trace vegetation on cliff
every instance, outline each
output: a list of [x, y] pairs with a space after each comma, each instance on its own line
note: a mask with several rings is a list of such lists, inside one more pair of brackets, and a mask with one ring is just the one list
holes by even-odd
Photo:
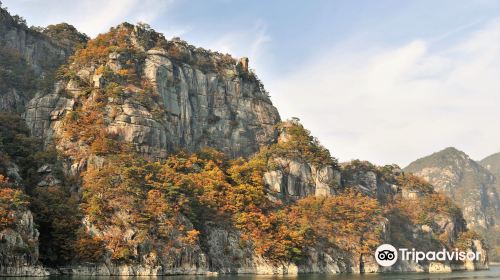
[[43, 94], [51, 92], [56, 81], [55, 74], [56, 70], [65, 62], [67, 57], [77, 48], [84, 46], [88, 38], [85, 34], [80, 33], [71, 25], [64, 23], [49, 26], [45, 28], [33, 27], [28, 28], [25, 20], [17, 15], [10, 15], [5, 7], [0, 7], [0, 96], [5, 98], [0, 104], [0, 109], [7, 111], [21, 113], [24, 109], [25, 103], [34, 97], [36, 93]]
[[452, 147], [449, 147], [440, 151], [419, 159], [409, 164], [405, 169], [408, 172], [412, 172], [416, 175], [426, 177], [432, 184], [431, 188], [434, 188], [449, 197], [459, 206], [463, 209], [468, 209], [463, 214], [469, 228], [479, 233], [483, 236], [491, 249], [489, 253], [490, 260], [496, 260], [500, 259], [500, 249], [499, 230], [497, 225], [500, 214], [498, 210], [499, 201], [498, 196], [498, 179], [495, 168], [495, 154], [479, 162], [474, 161], [464, 152]]
[[[108, 156], [103, 167], [91, 167], [83, 174], [83, 209], [91, 224], [102, 232], [107, 231], [103, 240], [107, 250], [111, 250], [114, 261], [129, 261], [134, 259], [134, 247], [145, 242], [152, 245], [156, 253], [179, 250], [183, 248], [196, 245], [199, 238], [204, 238], [208, 221], [241, 232], [243, 240], [259, 254], [271, 261], [281, 263], [301, 260], [307, 247], [322, 243], [349, 251], [367, 253], [378, 243], [381, 208], [376, 200], [352, 191], [347, 191], [334, 197], [308, 197], [290, 206], [270, 199], [262, 180], [264, 162], [258, 156], [249, 160], [229, 160], [216, 150], [206, 149], [194, 154], [178, 153], [161, 162], [146, 161], [133, 154], [124, 154]], [[127, 241], [124, 235], [127, 228], [137, 228], [133, 238]]]
[[[58, 112], [62, 118], [53, 142], [46, 143], [30, 138], [28, 130], [18, 115], [0, 113], [0, 230], [15, 227], [14, 212], [31, 209], [40, 233], [40, 259], [45, 265], [58, 266], [73, 263], [110, 263], [118, 264], [145, 263], [152, 266], [171, 265], [183, 257], [205, 253], [211, 229], [218, 228], [237, 236], [239, 246], [276, 265], [305, 262], [312, 249], [333, 249], [357, 260], [373, 251], [388, 234], [396, 245], [416, 244], [413, 236], [416, 228], [427, 226], [433, 231], [421, 241], [427, 244], [450, 247], [456, 244], [469, 244], [475, 235], [450, 236], [450, 232], [443, 231], [439, 221], [461, 220], [461, 212], [450, 200], [432, 190], [429, 184], [414, 176], [396, 173], [396, 166], [377, 167], [365, 162], [355, 161], [342, 167], [347, 179], [356, 177], [357, 173], [371, 171], [376, 173], [380, 180], [420, 194], [412, 200], [404, 199], [400, 193], [393, 193], [385, 201], [363, 192], [353, 185], [335, 186], [335, 195], [302, 197], [292, 200], [282, 200], [264, 182], [264, 173], [275, 169], [279, 159], [294, 160], [315, 168], [330, 167], [326, 173], [340, 168], [336, 159], [296, 120], [278, 125], [279, 139], [248, 158], [232, 158], [211, 148], [200, 149], [193, 153], [179, 151], [163, 156], [146, 156], [132, 143], [124, 141], [124, 135], [110, 129], [110, 124], [125, 103], [141, 106], [164, 126], [167, 119], [162, 99], [142, 70], [148, 50], [165, 51], [172, 60], [190, 64], [197, 70], [225, 71], [242, 79], [257, 79], [230, 56], [197, 49], [178, 39], [168, 41], [148, 27], [123, 24], [89, 41], [70, 26], [63, 24], [48, 27], [41, 31], [65, 47], [78, 48], [67, 64], [58, 71], [58, 78], [71, 85], [59, 91], [72, 102], [72, 109]], [[12, 66], [13, 62], [24, 66], [22, 58], [9, 54], [7, 66], [13, 68], [0, 73], [0, 79], [12, 79], [10, 87], [16, 87], [32, 73]], [[8, 173], [15, 174], [13, 166], [19, 166], [19, 178], [7, 178]]]
[[15, 229], [16, 220], [15, 222], [16, 211], [22, 211], [27, 209], [28, 199], [26, 195], [19, 189], [13, 188], [9, 183], [7, 179], [2, 175], [0, 175], [0, 231], [9, 228]]
[[266, 150], [260, 153], [265, 153], [267, 157], [296, 159], [310, 163], [318, 167], [328, 166], [337, 167], [337, 160], [331, 156], [330, 151], [320, 144], [317, 138], [313, 137], [309, 131], [303, 127], [303, 125], [297, 120], [292, 120], [281, 123], [277, 126], [280, 131], [280, 137], [277, 143], [272, 145]]
[[14, 88], [28, 95], [32, 95], [36, 89], [37, 83], [37, 79], [34, 72], [27, 63], [16, 50], [0, 46], [0, 92], [5, 92], [12, 88]]
[[[68, 186], [73, 183], [62, 174], [60, 163], [57, 159], [56, 151], [52, 148], [42, 149], [39, 140], [31, 138], [24, 122], [19, 116], [13, 113], [0, 113], [0, 176], [2, 180], [0, 187], [2, 192], [1, 196], [6, 205], [0, 212], [4, 215], [13, 218], [12, 211], [20, 211], [24, 209], [30, 209], [34, 214], [34, 220], [40, 232], [40, 246], [41, 260], [48, 264], [60, 264], [71, 259], [73, 253], [70, 249], [75, 239], [75, 231], [79, 227], [81, 215], [79, 214], [77, 200], [71, 195]], [[53, 175], [63, 180], [60, 184], [39, 185], [43, 178], [36, 170], [45, 165], [51, 165]], [[8, 178], [9, 173], [14, 173], [12, 178]]]

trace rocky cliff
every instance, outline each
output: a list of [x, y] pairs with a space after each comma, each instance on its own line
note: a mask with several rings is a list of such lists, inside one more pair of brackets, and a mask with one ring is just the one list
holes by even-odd
[[38, 259], [38, 241], [39, 233], [35, 227], [31, 212], [25, 208], [13, 208], [11, 213], [12, 225], [0, 231], [0, 276], [49, 276], [48, 270], [42, 266]]
[[[500, 193], [500, 153], [496, 153], [483, 159], [479, 163], [492, 174], [495, 178], [494, 183], [497, 194]], [[491, 259], [494, 261], [500, 261], [500, 227], [497, 222], [495, 227], [488, 229], [484, 234], [489, 243], [489, 247], [491, 248], [490, 253]], [[497, 214], [496, 221], [498, 221], [500, 217], [498, 211]]]
[[[154, 158], [164, 157], [169, 152], [181, 149], [196, 151], [201, 147], [210, 146], [233, 156], [247, 156], [256, 152], [262, 146], [273, 142], [277, 134], [274, 126], [280, 121], [279, 115], [256, 76], [249, 70], [245, 59], [239, 61], [229, 56], [198, 49], [179, 40], [168, 41], [154, 31], [124, 23], [101, 37], [115, 37], [120, 46], [107, 45], [103, 55], [97, 52], [102, 38], [97, 38], [85, 49], [77, 53], [69, 67], [65, 79], [60, 81], [52, 94], [38, 96], [29, 102], [26, 111], [26, 120], [34, 136], [45, 138], [47, 143], [63, 134], [60, 128], [65, 116], [92, 105], [97, 99], [105, 104], [103, 118], [108, 133], [115, 134], [132, 144], [144, 154]], [[121, 52], [116, 48], [124, 48]]]
[[500, 206], [495, 186], [495, 179], [494, 175], [478, 163], [471, 159], [465, 153], [454, 148], [448, 148], [431, 155], [417, 160], [409, 165], [403, 170], [413, 173], [426, 179], [434, 186], [436, 190], [444, 193], [450, 197], [462, 208], [469, 227], [474, 228], [489, 228], [496, 224], [496, 218]]
[[300, 136], [300, 132], [296, 128], [302, 126], [295, 120], [285, 122], [279, 126], [279, 135], [277, 143], [274, 147], [281, 147], [275, 151], [271, 151], [269, 160], [271, 167], [263, 176], [265, 184], [274, 192], [276, 193], [279, 199], [290, 200], [295, 200], [309, 196], [331, 196], [335, 194], [335, 189], [340, 186], [340, 172], [335, 161], [333, 161], [326, 156], [326, 151], [319, 151], [314, 154], [308, 156], [306, 150], [293, 154], [282, 151], [295, 150], [299, 146]]
[[491, 155], [479, 161], [480, 166], [481, 165], [491, 173], [495, 178], [494, 182], [497, 193], [500, 193], [500, 153], [496, 153], [496, 154]]
[[393, 245], [398, 248], [414, 248], [425, 251], [430, 250], [439, 250], [443, 248], [453, 249], [458, 247], [465, 251], [480, 252], [482, 256], [481, 260], [477, 262], [468, 261], [463, 263], [443, 262], [426, 262], [420, 263], [408, 262], [399, 260], [396, 264], [389, 268], [378, 267], [373, 259], [367, 258], [364, 265], [365, 271], [382, 271], [443, 272], [457, 270], [474, 270], [487, 268], [487, 252], [486, 247], [480, 236], [468, 232], [466, 222], [460, 209], [444, 195], [435, 192], [433, 186], [418, 177], [406, 173], [396, 165], [377, 166], [365, 161], [356, 160], [341, 164], [341, 188], [353, 187], [371, 197], [377, 198], [381, 204], [386, 205], [385, 226], [383, 237], [384, 242]]
[[498, 197], [498, 174], [497, 164], [498, 154], [488, 157], [479, 162], [475, 162], [464, 153], [453, 148], [447, 148], [447, 149], [416, 161], [410, 164], [405, 170], [412, 172], [425, 178], [433, 184], [435, 189], [448, 195], [458, 204], [463, 208], [465, 218], [469, 227], [482, 234], [491, 250], [489, 250], [489, 258], [496, 261], [499, 257], [499, 247], [500, 241], [498, 237], [499, 230], [498, 227], [499, 210]]
[[[168, 40], [144, 24], [134, 25], [124, 23], [89, 41], [69, 25], [62, 24], [40, 29], [27, 29], [23, 20], [2, 11], [1, 33], [11, 68], [17, 62], [28, 70], [5, 68], [9, 83], [0, 99], [7, 114], [0, 115], [0, 201], [0, 272], [9, 275], [46, 275], [41, 263], [58, 273], [78, 275], [151, 275], [241, 273], [270, 274], [369, 272], [385, 271], [374, 262], [373, 251], [380, 243], [418, 247], [425, 250], [458, 246], [465, 250], [484, 252], [480, 238], [467, 230], [460, 209], [426, 183], [394, 166], [379, 167], [360, 161], [341, 164], [296, 120], [283, 122], [259, 79], [248, 67], [249, 61], [194, 47], [179, 39]], [[399, 263], [386, 271], [427, 271], [486, 268], [487, 259], [472, 263]], [[19, 87], [30, 77], [46, 82], [45, 86]], [[12, 111], [22, 110], [27, 129]]]
[[28, 28], [25, 21], [19, 16], [12, 16], [4, 9], [0, 7], [0, 106], [0, 110], [22, 112], [27, 101], [38, 91], [49, 91], [53, 83], [53, 73], [62, 64], [66, 62], [66, 60], [73, 51], [77, 44], [84, 44], [88, 38], [77, 31], [73, 26], [66, 24], [53, 25], [46, 28]]
[[24, 140], [27, 136], [27, 131], [22, 129], [23, 125], [21, 118], [8, 118], [5, 114], [0, 112], [0, 275], [5, 276], [30, 276], [35, 275], [39, 276], [48, 275], [48, 271], [43, 267], [39, 261], [39, 233], [37, 226], [34, 222], [32, 213], [28, 207], [29, 203], [28, 198], [25, 194], [23, 175], [23, 157], [26, 155], [18, 149], [20, 148], [29, 150], [30, 142]]

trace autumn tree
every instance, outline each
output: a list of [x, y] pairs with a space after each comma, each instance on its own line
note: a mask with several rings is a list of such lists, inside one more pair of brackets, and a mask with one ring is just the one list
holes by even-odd
[[11, 187], [6, 177], [0, 174], [0, 231], [9, 228], [14, 228], [17, 217], [16, 219], [16, 212], [26, 210], [29, 203], [26, 195], [21, 190], [17, 189]]

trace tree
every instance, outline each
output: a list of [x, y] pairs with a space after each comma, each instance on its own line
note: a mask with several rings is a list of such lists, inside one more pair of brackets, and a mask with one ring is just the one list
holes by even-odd
[[356, 191], [349, 189], [338, 195], [331, 197], [308, 197], [300, 200], [292, 208], [293, 216], [298, 217], [302, 225], [311, 229], [317, 242], [325, 242], [342, 250], [362, 254], [367, 254], [378, 244], [380, 240], [382, 213], [382, 208], [376, 199], [364, 195]]
[[29, 203], [27, 197], [21, 190], [17, 189], [11, 187], [6, 177], [0, 174], [0, 231], [4, 229], [13, 227], [17, 221], [16, 214], [19, 210], [20, 211], [26, 210]]

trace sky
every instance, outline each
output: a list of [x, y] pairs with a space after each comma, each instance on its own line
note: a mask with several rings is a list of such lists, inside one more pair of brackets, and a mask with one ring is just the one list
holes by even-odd
[[273, 1], [213, 0], [82, 0], [78, 1], [54, 0], [1, 0], [10, 12], [23, 16], [30, 25], [41, 26], [61, 22], [68, 22], [92, 37], [122, 22], [146, 22], [167, 38], [180, 37], [194, 45], [241, 57], [249, 57], [250, 65], [261, 79], [284, 120], [295, 116], [341, 161], [356, 159], [368, 160], [379, 165], [396, 163], [403, 167], [414, 160], [450, 146], [458, 148], [477, 160], [500, 151], [500, 0], [407, 0], [308, 1], [280, 0]]

